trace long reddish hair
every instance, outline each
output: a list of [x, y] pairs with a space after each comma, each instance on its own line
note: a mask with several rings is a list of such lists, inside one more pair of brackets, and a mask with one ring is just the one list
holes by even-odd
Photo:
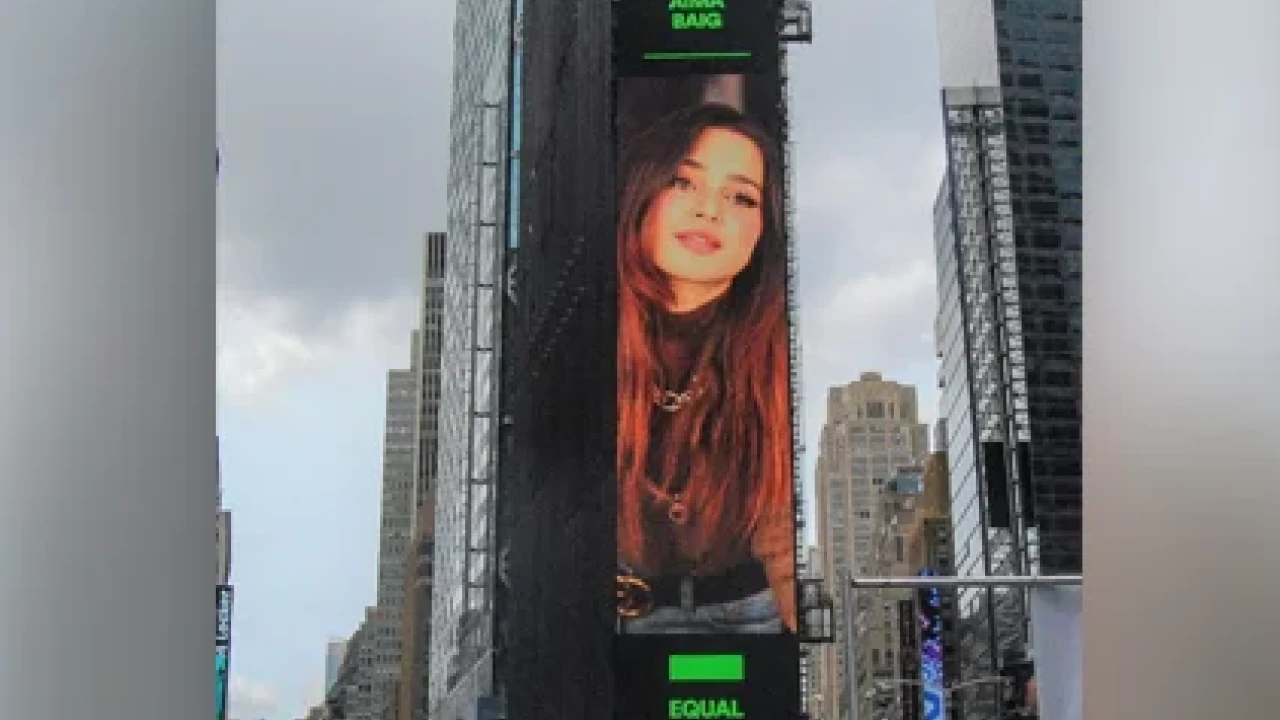
[[[743, 549], [767, 510], [791, 506], [792, 470], [788, 332], [786, 310], [787, 256], [783, 228], [780, 155], [768, 135], [739, 111], [723, 105], [703, 105], [671, 113], [633, 138], [623, 154], [618, 220], [619, 317], [617, 347], [618, 427], [618, 538], [620, 555], [651, 571], [655, 560], [646, 540], [642, 511], [650, 480], [662, 489], [679, 470], [688, 472], [682, 500], [696, 512], [691, 556], [718, 555]], [[658, 477], [649, 478], [654, 413], [653, 388], [664, 383], [655, 324], [672, 299], [671, 289], [642, 244], [642, 227], [654, 199], [675, 180], [677, 170], [703, 132], [713, 127], [734, 131], [752, 140], [764, 156], [765, 176], [762, 234], [745, 269], [733, 280], [702, 346], [696, 351], [698, 376], [704, 394], [680, 412], [668, 416], [671, 441], [664, 443], [664, 456], [658, 459]]]

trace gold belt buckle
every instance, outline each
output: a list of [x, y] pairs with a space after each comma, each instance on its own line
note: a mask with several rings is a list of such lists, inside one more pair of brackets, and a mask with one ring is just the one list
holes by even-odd
[[652, 590], [648, 583], [635, 575], [619, 574], [617, 578], [617, 591], [618, 615], [623, 618], [630, 619], [641, 617], [650, 613], [653, 608]]

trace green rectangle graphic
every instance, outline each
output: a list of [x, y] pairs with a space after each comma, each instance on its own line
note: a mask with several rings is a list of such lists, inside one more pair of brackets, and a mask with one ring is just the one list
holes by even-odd
[[722, 655], [669, 655], [669, 681], [674, 682], [742, 682], [745, 678], [745, 657], [740, 654], [726, 654]]

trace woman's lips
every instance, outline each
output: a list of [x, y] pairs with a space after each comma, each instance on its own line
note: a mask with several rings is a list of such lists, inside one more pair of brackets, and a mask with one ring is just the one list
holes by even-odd
[[722, 244], [718, 238], [708, 233], [693, 231], [695, 232], [686, 232], [676, 233], [676, 240], [684, 247], [695, 254], [704, 255], [713, 253], [720, 249]]

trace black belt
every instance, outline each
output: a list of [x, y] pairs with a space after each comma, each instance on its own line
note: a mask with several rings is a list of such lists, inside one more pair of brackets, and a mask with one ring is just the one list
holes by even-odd
[[742, 599], [768, 589], [769, 583], [762, 564], [758, 562], [747, 562], [734, 567], [722, 574], [713, 576], [688, 577], [672, 576], [644, 579], [649, 588], [652, 607], [684, 607], [686, 602], [693, 606], [699, 606], [724, 603]]

